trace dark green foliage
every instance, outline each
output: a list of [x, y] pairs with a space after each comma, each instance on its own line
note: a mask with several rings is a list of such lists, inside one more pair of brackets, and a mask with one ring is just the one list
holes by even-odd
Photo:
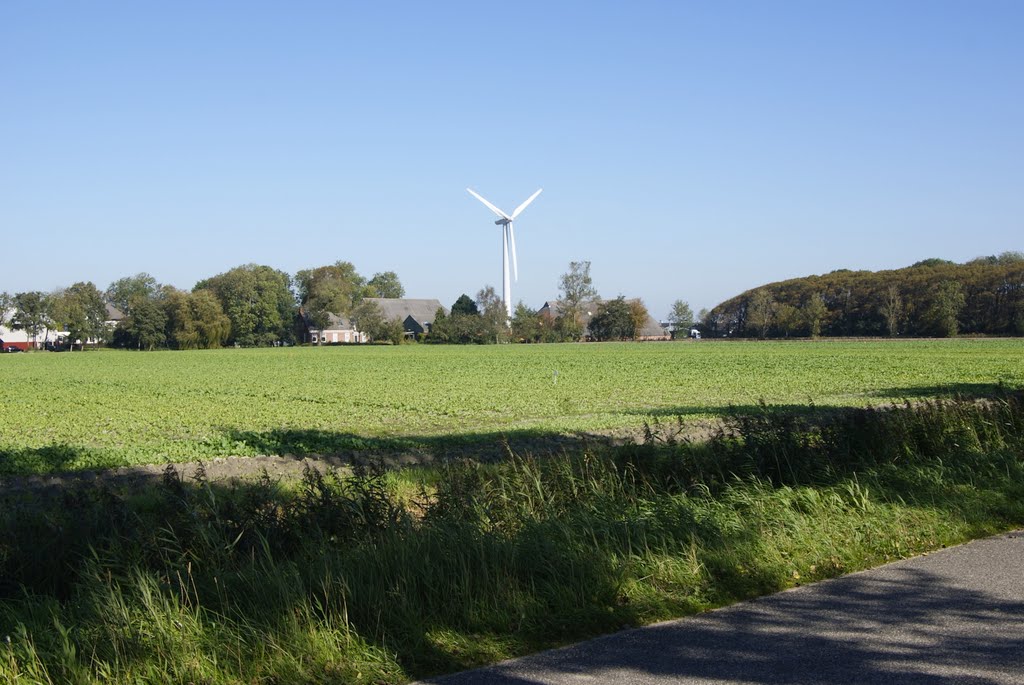
[[[1019, 335], [1024, 329], [1024, 260], [1017, 259], [1012, 252], [996, 257], [980, 258], [962, 265], [938, 259], [925, 260], [907, 268], [881, 272], [839, 270], [822, 276], [812, 276], [774, 283], [743, 293], [716, 306], [702, 320], [702, 330], [712, 336], [782, 337], [788, 334], [843, 336], [948, 336], [960, 334]], [[792, 307], [801, 313], [803, 321], [796, 327], [785, 325], [776, 313], [781, 305]]]
[[619, 296], [618, 298], [600, 303], [595, 314], [590, 320], [589, 329], [591, 337], [598, 341], [617, 340], [627, 340], [635, 337], [636, 329], [635, 322], [631, 314], [630, 304], [626, 302], [624, 296]]
[[117, 347], [140, 350], [144, 349], [149, 350], [166, 345], [168, 316], [163, 303], [149, 298], [135, 298], [129, 314], [116, 325], [113, 335], [113, 345]]
[[486, 344], [495, 342], [492, 329], [488, 322], [481, 315], [463, 314], [453, 314], [443, 318], [435, 318], [428, 341], [435, 343], [468, 344]]
[[937, 267], [955, 265], [952, 261], [939, 258], [928, 258], [915, 263], [909, 268], [933, 267]]
[[291, 280], [290, 275], [267, 266], [247, 264], [197, 283], [192, 292], [208, 290], [217, 298], [231, 325], [228, 342], [243, 346], [268, 346], [280, 341], [290, 341], [293, 333], [292, 326], [296, 313], [296, 305], [290, 288]]
[[959, 318], [966, 302], [961, 285], [957, 281], [947, 280], [939, 284], [934, 295], [931, 306], [927, 314], [927, 318], [930, 324], [932, 334], [938, 337], [956, 337], [959, 327]]
[[451, 315], [479, 315], [479, 310], [475, 301], [466, 294], [462, 294], [451, 307]]
[[11, 326], [16, 329], [24, 330], [34, 341], [50, 322], [50, 310], [51, 306], [50, 299], [46, 294], [38, 291], [27, 292], [15, 294], [13, 298], [14, 313], [11, 319]]
[[145, 272], [119, 279], [110, 284], [104, 295], [105, 299], [127, 315], [131, 314], [135, 303], [139, 301], [159, 299], [161, 292], [161, 287], [154, 277]]
[[168, 346], [177, 349], [211, 349], [221, 347], [229, 338], [231, 331], [231, 321], [222, 309], [220, 302], [212, 292], [207, 290], [196, 290], [190, 293], [179, 291], [167, 292], [162, 304], [167, 317], [166, 338]]
[[461, 295], [453, 305], [450, 314], [446, 316], [435, 316], [427, 341], [435, 343], [468, 344], [492, 344], [505, 341], [509, 338], [504, 305], [491, 286], [479, 290], [476, 302], [467, 295]]
[[79, 282], [52, 296], [50, 304], [50, 318], [56, 327], [68, 332], [68, 342], [73, 350], [76, 342], [82, 345], [89, 341], [99, 341], [105, 338], [108, 332], [105, 322], [106, 318], [106, 310], [102, 295], [92, 282]]
[[514, 310], [511, 322], [511, 329], [512, 339], [517, 342], [534, 343], [543, 341], [545, 336], [545, 321], [538, 311], [530, 308], [520, 301]]

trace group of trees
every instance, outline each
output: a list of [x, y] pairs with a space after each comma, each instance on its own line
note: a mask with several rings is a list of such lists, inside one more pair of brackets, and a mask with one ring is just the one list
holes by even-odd
[[599, 304], [596, 312], [589, 322], [589, 332], [591, 337], [597, 341], [618, 340], [631, 340], [637, 338], [647, 321], [649, 316], [648, 311], [641, 301], [637, 300], [627, 301], [622, 295], [615, 299]]
[[702, 316], [700, 326], [707, 335], [763, 338], [799, 336], [925, 336], [948, 337], [960, 334], [1024, 335], [1024, 253], [1008, 252], [997, 256], [983, 257], [961, 264], [939, 259], [928, 259], [902, 269], [875, 272], [840, 270], [821, 276], [813, 276], [769, 284], [743, 293], [720, 304]]
[[[559, 298], [554, 308], [532, 309], [520, 301], [515, 307], [509, 321], [503, 301], [490, 285], [479, 291], [474, 299], [463, 293], [453, 305], [448, 315], [441, 309], [436, 314], [427, 342], [464, 344], [561, 342], [582, 340], [586, 328], [592, 340], [628, 340], [637, 338], [650, 317], [641, 300], [627, 300], [622, 296], [602, 302], [590, 276], [590, 261], [570, 262], [569, 270], [559, 278]], [[585, 306], [595, 307], [587, 323], [584, 311]]]
[[[375, 339], [396, 341], [402, 338], [401, 323], [384, 321], [379, 309], [362, 300], [368, 297], [401, 297], [405, 293], [396, 273], [388, 270], [365, 280], [348, 261], [298, 272], [294, 280], [287, 273], [263, 265], [243, 265], [197, 283], [191, 292], [160, 284], [146, 272], [116, 280], [104, 293], [87, 281], [50, 293], [35, 291], [0, 296], [0, 324], [26, 331], [33, 341], [50, 331], [63, 331], [72, 347], [76, 341], [106, 341], [117, 347], [133, 349], [207, 349], [228, 345], [263, 346], [294, 342], [302, 338], [302, 330], [307, 324], [324, 327], [327, 312], [353, 317], [358, 315], [365, 330]], [[108, 330], [106, 303], [110, 303], [125, 315], [113, 330]]]
[[507, 315], [504, 304], [492, 286], [486, 286], [477, 293], [475, 300], [464, 293], [452, 304], [449, 314], [440, 308], [435, 314], [427, 341], [435, 343], [466, 344], [491, 344], [508, 342], [513, 338], [507, 322]]
[[152, 276], [141, 273], [114, 282], [107, 291], [108, 300], [125, 315], [112, 332], [110, 343], [115, 347], [150, 350], [158, 348], [183, 349], [208, 349], [220, 347], [228, 341], [232, 332], [232, 321], [225, 312], [224, 305], [215, 292], [208, 288], [197, 288], [190, 292], [179, 290], [171, 286], [158, 284]]

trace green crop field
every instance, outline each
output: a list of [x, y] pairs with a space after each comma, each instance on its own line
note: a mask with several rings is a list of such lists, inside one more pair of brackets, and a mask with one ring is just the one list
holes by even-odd
[[5, 402], [0, 414], [0, 474], [202, 459], [220, 456], [286, 453], [320, 454], [353, 450], [467, 444], [506, 435], [537, 436], [636, 429], [655, 418], [714, 416], [726, 407], [758, 404], [831, 406], [873, 404], [954, 392], [971, 394], [993, 384], [1024, 386], [1024, 340], [976, 340], [844, 342], [727, 342], [460, 347], [434, 346], [297, 348], [144, 353], [101, 351], [83, 353], [2, 355], [0, 365]]

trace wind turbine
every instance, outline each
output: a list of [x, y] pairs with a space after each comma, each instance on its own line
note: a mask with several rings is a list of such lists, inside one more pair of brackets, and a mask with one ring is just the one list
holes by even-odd
[[509, 251], [511, 251], [513, 272], [515, 280], [518, 280], [516, 251], [514, 235], [513, 222], [522, 212], [543, 190], [539, 189], [513, 211], [510, 216], [468, 187], [467, 191], [500, 217], [494, 224], [503, 226], [503, 286], [502, 297], [509, 320], [512, 316], [511, 290], [509, 268]]

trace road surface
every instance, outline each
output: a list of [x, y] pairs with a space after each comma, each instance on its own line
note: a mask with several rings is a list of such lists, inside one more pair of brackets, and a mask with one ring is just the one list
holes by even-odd
[[887, 683], [922, 685], [956, 684], [983, 685], [1024, 684], [1024, 531], [1018, 531], [751, 601], [698, 616], [626, 631], [576, 645], [428, 681], [446, 685], [530, 685], [544, 683], [573, 685], [694, 684], [848, 684]]

